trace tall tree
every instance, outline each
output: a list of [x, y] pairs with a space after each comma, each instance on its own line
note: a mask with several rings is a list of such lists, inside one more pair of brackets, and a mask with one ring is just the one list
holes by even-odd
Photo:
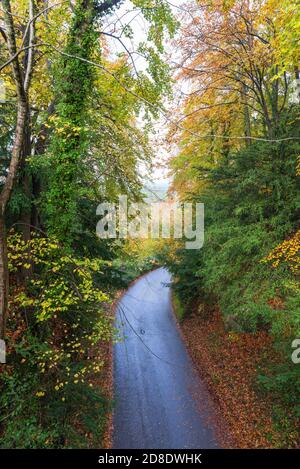
[[[9, 167], [0, 195], [0, 338], [4, 337], [7, 310], [8, 290], [9, 281], [8, 276], [7, 244], [6, 237], [5, 216], [7, 207], [17, 175], [17, 172], [21, 161], [25, 140], [25, 130], [29, 112], [28, 93], [32, 68], [32, 61], [29, 59], [25, 76], [22, 74], [17, 49], [15, 29], [10, 0], [2, 0], [2, 4], [4, 9], [5, 32], [7, 47], [12, 66], [17, 98], [17, 120]], [[34, 26], [34, 22], [31, 20], [30, 35], [32, 40]], [[33, 13], [32, 2], [30, 2], [31, 8], [31, 13]]]

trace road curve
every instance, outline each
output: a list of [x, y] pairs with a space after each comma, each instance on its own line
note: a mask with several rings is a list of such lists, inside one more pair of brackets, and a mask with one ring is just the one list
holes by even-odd
[[113, 447], [117, 449], [169, 449], [216, 448], [217, 444], [211, 422], [213, 418], [208, 403], [209, 399], [203, 384], [199, 381], [177, 328], [172, 311], [169, 288], [170, 276], [166, 269], [161, 268], [147, 274], [130, 287], [120, 300], [117, 310], [117, 324], [124, 339], [114, 346], [114, 377], [115, 399]]

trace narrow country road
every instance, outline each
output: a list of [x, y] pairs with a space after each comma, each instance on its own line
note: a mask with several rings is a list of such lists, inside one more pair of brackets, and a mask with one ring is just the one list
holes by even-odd
[[216, 439], [212, 428], [212, 417], [208, 402], [208, 397], [203, 384], [199, 381], [178, 330], [172, 311], [169, 286], [170, 276], [166, 269], [161, 268], [151, 272], [140, 279], [128, 290], [119, 302], [117, 314], [117, 322], [124, 339], [116, 344], [114, 350], [114, 381], [116, 405], [114, 415], [114, 436], [113, 447], [118, 449], [133, 448], [141, 449], [168, 448], [188, 449], [217, 447]]

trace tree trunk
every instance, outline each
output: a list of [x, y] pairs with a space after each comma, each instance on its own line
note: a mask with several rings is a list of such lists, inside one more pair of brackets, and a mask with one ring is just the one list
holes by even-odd
[[9, 201], [14, 184], [17, 176], [17, 172], [20, 162], [23, 144], [27, 110], [27, 105], [26, 101], [20, 100], [18, 108], [18, 113], [17, 124], [9, 169], [4, 186], [0, 195], [0, 240], [1, 244], [0, 251], [1, 251], [0, 258], [0, 339], [5, 335], [5, 327], [7, 314], [8, 296], [8, 271], [7, 250], [7, 246], [5, 228], [5, 218], [6, 208]]
[[251, 143], [251, 124], [249, 108], [248, 103], [248, 91], [246, 86], [243, 82], [242, 87], [242, 98], [244, 102], [244, 115], [245, 127], [246, 145], [250, 145]]
[[8, 288], [9, 284], [8, 269], [7, 251], [6, 232], [5, 221], [4, 216], [0, 215], [0, 339], [4, 339], [5, 333], [6, 319], [6, 315], [8, 300]]
[[294, 68], [295, 73], [296, 87], [296, 93], [299, 105], [300, 103], [300, 73], [299, 68], [300, 67], [296, 66]]
[[26, 123], [29, 110], [27, 93], [24, 88], [23, 78], [19, 62], [16, 56], [17, 49], [14, 22], [11, 7], [10, 0], [2, 0], [7, 40], [7, 46], [10, 57], [16, 57], [12, 62], [12, 67], [17, 96], [17, 117], [16, 128], [11, 153], [11, 159], [4, 185], [0, 195], [0, 288], [0, 338], [3, 338], [5, 334], [5, 327], [7, 314], [8, 296], [8, 270], [7, 247], [5, 227], [5, 216], [7, 205], [10, 199], [22, 156]]

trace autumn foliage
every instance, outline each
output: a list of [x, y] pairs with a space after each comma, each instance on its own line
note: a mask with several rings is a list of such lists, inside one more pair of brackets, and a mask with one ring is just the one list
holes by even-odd
[[[299, 6], [296, 1], [261, 1], [234, 0], [210, 2], [188, 2], [181, 13], [182, 28], [176, 40], [177, 60], [171, 58], [175, 79], [183, 84], [178, 94], [179, 105], [173, 110], [178, 119], [170, 124], [169, 141], [177, 144], [177, 153], [169, 160], [173, 177], [172, 191], [182, 201], [204, 202], [205, 208], [205, 242], [200, 252], [190, 252], [182, 248], [163, 258], [174, 276], [174, 289], [185, 311], [185, 319], [182, 326], [191, 352], [201, 372], [202, 368], [217, 399], [222, 413], [237, 441], [243, 447], [261, 447], [296, 446], [299, 435], [296, 431], [299, 417], [300, 367], [291, 360], [292, 342], [300, 335], [299, 254], [300, 249], [299, 228], [299, 111], [299, 35], [300, 27]], [[208, 318], [192, 313], [193, 302], [205, 304]]]
[[297, 422], [284, 432], [274, 422], [274, 409], [277, 404], [278, 396], [273, 394], [273, 398], [259, 391], [257, 383], [257, 373], [266, 372], [266, 364], [279, 362], [281, 358], [279, 354], [274, 352], [272, 345], [273, 339], [265, 332], [261, 331], [254, 334], [246, 333], [240, 334], [226, 331], [219, 311], [210, 311], [208, 319], [195, 310], [183, 323], [182, 328], [187, 345], [200, 374], [205, 380], [221, 412], [220, 425], [219, 431], [222, 443], [226, 447], [251, 448], [263, 448], [294, 447], [298, 445]]

